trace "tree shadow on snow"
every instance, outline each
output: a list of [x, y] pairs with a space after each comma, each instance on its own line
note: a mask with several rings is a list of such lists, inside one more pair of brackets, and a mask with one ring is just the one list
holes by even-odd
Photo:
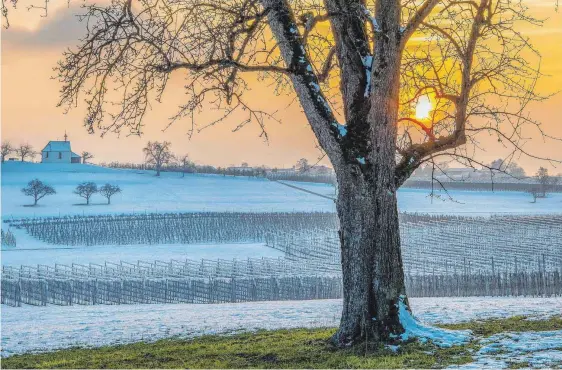
[[88, 204], [84, 203], [78, 203], [74, 204], [71, 205], [75, 206], [81, 206], [85, 207], [96, 206], [108, 206], [108, 204], [106, 203], [92, 203]]

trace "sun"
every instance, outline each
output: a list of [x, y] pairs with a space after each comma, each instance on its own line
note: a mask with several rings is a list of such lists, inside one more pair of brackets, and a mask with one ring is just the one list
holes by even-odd
[[428, 96], [424, 95], [418, 99], [415, 110], [415, 115], [417, 119], [426, 119], [430, 118], [430, 114], [433, 109], [433, 107], [431, 101]]

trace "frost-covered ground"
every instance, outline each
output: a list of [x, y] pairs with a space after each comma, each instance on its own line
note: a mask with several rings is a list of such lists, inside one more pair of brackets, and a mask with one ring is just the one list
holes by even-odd
[[[342, 300], [318, 300], [314, 301], [258, 302], [231, 304], [192, 305], [188, 304], [153, 305], [80, 306], [12, 307], [2, 306], [2, 355], [7, 356], [15, 353], [50, 350], [78, 345], [85, 346], [96, 346], [145, 340], [154, 340], [174, 336], [191, 337], [215, 333], [229, 333], [246, 330], [334, 326], [338, 324]], [[536, 317], [548, 317], [562, 313], [562, 298], [411, 298], [411, 305], [416, 316], [426, 323], [446, 323], [521, 315]]]

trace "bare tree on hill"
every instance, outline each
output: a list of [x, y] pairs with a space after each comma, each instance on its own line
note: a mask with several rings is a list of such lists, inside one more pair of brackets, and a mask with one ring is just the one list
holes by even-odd
[[488, 167], [495, 170], [498, 172], [505, 173], [516, 178], [521, 179], [525, 177], [525, 170], [514, 161], [509, 161], [502, 159], [495, 159]]
[[35, 157], [36, 153], [33, 148], [30, 144], [22, 144], [17, 148], [16, 147], [15, 151], [20, 158], [23, 163], [27, 157], [28, 158], [32, 159]]
[[161, 170], [164, 165], [170, 163], [174, 158], [170, 148], [172, 143], [166, 141], [162, 142], [155, 141], [153, 142], [149, 141], [143, 151], [145, 154], [145, 159], [147, 164], [155, 165], [156, 176], [160, 176]]
[[91, 196], [98, 192], [99, 190], [96, 184], [92, 182], [85, 182], [78, 185], [73, 193], [85, 199], [86, 201], [86, 205], [89, 205]]
[[309, 171], [311, 167], [307, 159], [306, 158], [302, 158], [297, 161], [295, 168], [298, 172], [303, 173]]
[[21, 190], [24, 195], [33, 197], [34, 201], [33, 207], [36, 206], [39, 200], [46, 196], [56, 194], [56, 192], [54, 188], [44, 183], [38, 179], [33, 179], [35, 180], [30, 181], [26, 187], [21, 189]]
[[538, 197], [545, 198], [552, 188], [554, 186], [559, 182], [557, 177], [550, 176], [548, 169], [544, 168], [545, 167], [540, 167], [535, 176], [536, 179], [539, 185], [539, 190]]
[[9, 141], [3, 141], [1, 145], [1, 162], [3, 163], [5, 160], [6, 156], [7, 156], [15, 150], [14, 148]]
[[107, 205], [111, 204], [111, 197], [117, 193], [121, 193], [121, 188], [117, 185], [113, 185], [108, 183], [99, 188], [99, 193], [107, 199]]
[[91, 153], [87, 151], [83, 151], [81, 155], [82, 159], [82, 161], [84, 164], [88, 163], [88, 161], [94, 158], [94, 155]]
[[[88, 25], [88, 33], [78, 47], [66, 52], [57, 69], [62, 87], [60, 104], [73, 108], [84, 95], [87, 111], [85, 124], [89, 131], [142, 133], [142, 122], [152, 97], [159, 102], [172, 74], [184, 76], [187, 96], [173, 120], [191, 117], [192, 131], [197, 125], [201, 108], [214, 105], [225, 114], [204, 126], [214, 125], [240, 113], [246, 116], [237, 128], [255, 122], [266, 138], [266, 122], [273, 116], [245, 99], [253, 75], [272, 84], [276, 92], [295, 95], [318, 142], [334, 168], [338, 182], [337, 211], [340, 221], [344, 299], [342, 319], [333, 341], [341, 347], [366, 341], [390, 341], [404, 331], [397, 306], [408, 306], [401, 255], [396, 191], [420, 165], [449, 156], [468, 166], [483, 165], [473, 154], [481, 136], [493, 135], [502, 145], [529, 156], [522, 146], [522, 128], [541, 128], [524, 111], [529, 102], [543, 100], [534, 90], [540, 71], [528, 60], [539, 59], [528, 39], [516, 27], [525, 22], [540, 26], [540, 22], [527, 15], [524, 3], [505, 0], [456, 1], [452, 0], [290, 0], [224, 0], [218, 3], [201, 0], [139, 0], [115, 0], [109, 5], [88, 5], [82, 18]], [[432, 109], [422, 116], [415, 115], [413, 105], [419, 105], [423, 98], [432, 102]], [[115, 87], [120, 94], [108, 93]]]
[[181, 156], [180, 156], [178, 160], [180, 166], [182, 170], [182, 178], [185, 177], [185, 173], [187, 172], [189, 168], [194, 166], [193, 162], [190, 161], [189, 157], [190, 156], [186, 154]]

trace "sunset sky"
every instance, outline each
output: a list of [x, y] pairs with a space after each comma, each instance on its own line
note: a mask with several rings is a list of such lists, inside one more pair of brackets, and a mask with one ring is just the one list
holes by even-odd
[[[176, 78], [164, 97], [163, 104], [153, 102], [151, 111], [146, 117], [143, 137], [129, 136], [124, 131], [120, 137], [110, 134], [101, 139], [98, 132], [90, 136], [82, 125], [84, 107], [80, 106], [65, 115], [62, 108], [57, 108], [59, 83], [51, 78], [54, 74], [52, 70], [64, 49], [78, 44], [84, 25], [75, 18], [76, 6], [66, 7], [66, 1], [51, 0], [48, 18], [41, 17], [41, 10], [28, 11], [23, 4], [16, 10], [10, 9], [10, 28], [2, 31], [1, 79], [2, 87], [1, 104], [2, 138], [16, 145], [27, 142], [40, 151], [49, 140], [61, 140], [66, 130], [75, 152], [89, 151], [95, 154], [94, 162], [119, 160], [141, 163], [143, 159], [142, 148], [148, 140], [171, 140], [174, 152], [188, 155], [197, 163], [221, 166], [236, 165], [246, 161], [251, 165], [263, 164], [280, 167], [290, 167], [300, 158], [305, 157], [314, 163], [321, 153], [315, 148], [315, 139], [297, 103], [291, 105], [292, 98], [287, 96], [275, 96], [268, 85], [255, 83], [252, 87], [251, 100], [258, 102], [266, 111], [276, 111], [280, 123], [272, 122], [268, 123], [269, 144], [259, 137], [260, 129], [251, 124], [233, 133], [238, 121], [234, 120], [197, 132], [189, 139], [190, 121], [179, 121], [163, 132], [175, 110], [184, 97], [181, 78]], [[562, 10], [555, 12], [555, 0], [525, 0], [534, 16], [548, 18], [542, 27], [525, 26], [521, 31], [529, 36], [542, 55], [542, 72], [547, 75], [538, 84], [539, 91], [547, 94], [562, 90]], [[544, 131], [552, 135], [562, 137], [562, 94], [557, 94], [546, 102], [532, 105], [530, 115], [542, 122]], [[534, 136], [524, 147], [533, 154], [562, 160], [562, 142], [546, 141]], [[504, 154], [498, 145], [492, 145], [478, 159], [488, 162]], [[517, 160], [530, 174], [545, 163], [529, 158], [522, 157]], [[548, 166], [555, 173], [562, 173], [562, 166]]]

